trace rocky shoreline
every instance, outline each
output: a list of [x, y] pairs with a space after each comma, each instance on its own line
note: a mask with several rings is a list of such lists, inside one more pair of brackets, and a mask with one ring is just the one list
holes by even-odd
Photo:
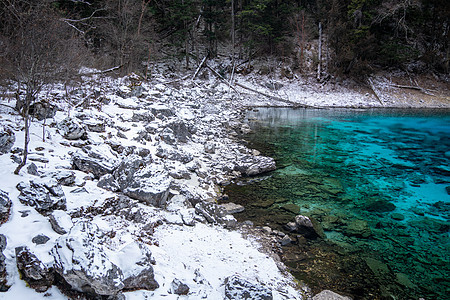
[[[248, 94], [248, 88], [233, 92], [228, 85], [215, 80], [170, 80], [163, 76], [145, 82], [135, 74], [118, 79], [97, 75], [84, 77], [81, 85], [68, 90], [63, 86], [46, 87], [39, 97], [46, 100], [35, 104], [35, 118], [32, 122], [29, 161], [18, 177], [12, 173], [20, 161], [24, 141], [21, 118], [6, 106], [14, 106], [13, 100], [1, 108], [0, 130], [1, 172], [0, 195], [1, 225], [0, 289], [7, 299], [21, 295], [35, 299], [93, 298], [138, 299], [149, 296], [175, 300], [182, 294], [191, 299], [240, 299], [249, 295], [253, 299], [308, 299], [312, 297], [307, 288], [298, 285], [281, 262], [276, 253], [285, 238], [253, 227], [249, 222], [238, 223], [232, 214], [245, 208], [231, 203], [218, 205], [217, 201], [222, 195], [222, 187], [235, 178], [260, 174], [277, 168], [274, 160], [244, 146], [239, 139], [240, 134], [249, 132], [249, 126], [243, 122], [246, 109], [257, 106], [370, 107], [410, 107], [399, 100], [380, 97], [381, 91], [373, 94], [352, 89], [332, 87], [306, 88], [300, 80], [287, 82], [275, 89], [264, 89], [264, 94]], [[265, 79], [241, 76], [236, 80], [246, 87], [258, 91]], [[446, 95], [421, 106], [450, 108], [449, 99]], [[294, 231], [310, 228], [308, 221], [300, 218], [292, 225]], [[327, 299], [325, 295], [333, 292], [325, 291], [312, 299]], [[376, 82], [380, 91], [383, 84]]]

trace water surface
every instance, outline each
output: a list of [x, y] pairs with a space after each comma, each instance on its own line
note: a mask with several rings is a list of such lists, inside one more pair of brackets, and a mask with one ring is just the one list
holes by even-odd
[[326, 288], [333, 289], [360, 299], [419, 299], [445, 299], [450, 293], [450, 240], [449, 235], [450, 203], [450, 111], [371, 110], [259, 108], [248, 113], [248, 121], [254, 133], [246, 137], [251, 146], [276, 159], [278, 170], [258, 178], [239, 182], [226, 189], [231, 201], [246, 205], [246, 212], [236, 216], [241, 220], [250, 219], [258, 225], [268, 224], [282, 232], [286, 223], [292, 221], [296, 214], [307, 215], [317, 220], [326, 235], [324, 239], [310, 240], [291, 234], [294, 243], [284, 247], [284, 260], [296, 277], [306, 282], [316, 291]]

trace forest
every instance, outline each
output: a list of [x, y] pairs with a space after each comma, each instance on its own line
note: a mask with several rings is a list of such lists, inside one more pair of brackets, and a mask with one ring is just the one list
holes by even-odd
[[[21, 81], [41, 81], [50, 78], [66, 78], [82, 64], [102, 69], [120, 66], [121, 75], [136, 72], [145, 75], [148, 64], [166, 58], [177, 58], [186, 68], [195, 68], [206, 54], [209, 58], [220, 57], [250, 61], [255, 58], [268, 56], [292, 60], [292, 71], [302, 74], [308, 72], [303, 66], [304, 52], [311, 48], [311, 42], [319, 40], [327, 49], [327, 72], [343, 76], [356, 77], [387, 69], [399, 69], [413, 73], [433, 72], [445, 74], [449, 72], [449, 56], [450, 2], [445, 0], [263, 0], [28, 0], [3, 0], [0, 5], [0, 72], [2, 79], [22, 78]], [[313, 60], [317, 63], [320, 58], [317, 53]]]

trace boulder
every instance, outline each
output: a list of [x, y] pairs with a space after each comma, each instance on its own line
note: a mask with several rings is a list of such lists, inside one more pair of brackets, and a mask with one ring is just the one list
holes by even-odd
[[32, 163], [27, 166], [27, 173], [31, 175], [38, 176], [40, 176], [40, 174], [37, 168], [36, 164]]
[[298, 233], [302, 235], [306, 238], [312, 239], [323, 238], [325, 237], [323, 230], [319, 223], [313, 218], [301, 215], [297, 215], [295, 218], [295, 222], [288, 223], [285, 227], [290, 231]]
[[133, 115], [131, 119], [134, 122], [143, 122], [148, 123], [154, 120], [155, 120], [155, 116], [151, 113], [147, 111], [143, 111], [145, 112], [133, 112]]
[[13, 146], [15, 142], [15, 133], [10, 128], [6, 126], [0, 125], [0, 154], [4, 154], [9, 152]]
[[35, 102], [30, 105], [29, 114], [34, 117], [40, 121], [41, 121], [48, 118], [53, 118], [56, 114], [57, 110], [56, 106], [48, 102], [48, 101], [43, 100], [41, 101]]
[[114, 173], [114, 175], [119, 185], [120, 190], [129, 197], [154, 206], [160, 207], [164, 205], [167, 199], [172, 180], [168, 172], [164, 166], [146, 161], [138, 155], [131, 155], [123, 160]]
[[105, 241], [105, 235], [95, 224], [89, 221], [80, 221], [73, 226], [67, 235], [64, 235], [57, 239], [55, 245], [52, 249], [51, 253], [55, 260], [54, 269], [74, 290], [90, 294], [106, 296], [115, 295], [124, 288], [123, 278], [124, 279], [122, 270], [115, 264], [113, 263], [102, 245]]
[[119, 252], [120, 262], [119, 266], [123, 272], [124, 277], [123, 281], [124, 285], [124, 290], [136, 290], [141, 289], [150, 290], [154, 290], [159, 287], [159, 286], [154, 277], [154, 273], [152, 265], [155, 263], [151, 255], [151, 253], [147, 245], [141, 243], [133, 242], [123, 247]]
[[64, 186], [70, 186], [74, 184], [76, 179], [75, 174], [73, 171], [61, 170], [57, 170], [59, 171], [54, 171], [46, 173], [44, 176], [54, 178], [60, 184]]
[[368, 225], [367, 221], [363, 220], [360, 220], [356, 219], [348, 223], [344, 231], [344, 234], [351, 236], [355, 236], [359, 237], [366, 238], [370, 237], [372, 234], [370, 227]]
[[54, 280], [54, 275], [52, 271], [47, 268], [27, 247], [15, 247], [16, 259], [16, 263], [22, 279], [26, 281], [30, 287], [34, 289], [38, 292], [44, 292], [48, 290], [53, 284]]
[[276, 164], [274, 159], [269, 157], [247, 155], [237, 161], [235, 166], [233, 170], [241, 172], [244, 176], [254, 176], [263, 173], [275, 170], [276, 168]]
[[242, 212], [245, 210], [244, 206], [230, 202], [229, 203], [225, 203], [220, 205], [222, 207], [226, 210], [227, 214], [233, 214]]
[[63, 137], [69, 140], [76, 140], [82, 138], [86, 138], [87, 134], [85, 127], [85, 126], [81, 125], [78, 121], [73, 118], [70, 118], [70, 117], [63, 120], [59, 123], [58, 122], [57, 127]]
[[225, 299], [238, 299], [261, 300], [272, 300], [273, 298], [272, 291], [268, 288], [263, 285], [259, 284], [254, 284], [248, 281], [243, 279], [236, 275], [225, 278]]
[[88, 131], [93, 132], [101, 133], [106, 131], [106, 125], [104, 121], [100, 120], [93, 119], [89, 119], [89, 120], [84, 121], [84, 123], [86, 126]]
[[162, 104], [154, 104], [150, 106], [151, 113], [155, 116], [160, 119], [165, 118], [167, 118], [175, 115], [174, 111], [168, 107]]
[[345, 296], [342, 296], [336, 293], [329, 290], [323, 290], [323, 291], [315, 295], [312, 299], [313, 300], [350, 300], [353, 299]]
[[228, 228], [233, 228], [237, 225], [237, 221], [232, 215], [228, 214], [226, 209], [219, 205], [215, 203], [209, 202], [200, 202], [195, 205], [195, 212], [200, 215], [204, 217], [209, 223], [217, 224], [221, 224]]
[[36, 244], [37, 245], [45, 244], [51, 239], [45, 235], [41, 234], [38, 235], [32, 238], [32, 242]]
[[166, 125], [166, 127], [171, 129], [175, 137], [179, 142], [186, 143], [191, 136], [191, 131], [184, 121], [180, 119], [173, 119], [171, 120]]
[[81, 153], [74, 153], [72, 156], [72, 165], [74, 169], [80, 170], [87, 173], [90, 173], [97, 179], [106, 174], [114, 172], [114, 165], [105, 160], [102, 160], [97, 158], [93, 158]]
[[0, 224], [2, 224], [6, 222], [9, 218], [10, 210], [12, 202], [11, 201], [9, 198], [8, 193], [2, 190], [0, 190]]
[[97, 187], [99, 187], [110, 191], [115, 192], [119, 191], [119, 185], [116, 180], [112, 174], [106, 174], [99, 178], [98, 184], [97, 182]]
[[0, 234], [0, 292], [4, 292], [8, 290], [10, 288], [7, 284], [7, 279], [6, 264], [5, 262], [6, 258], [3, 253], [3, 251], [6, 247], [7, 243], [6, 238], [3, 234]]
[[189, 293], [189, 289], [190, 290], [188, 285], [175, 278], [172, 282], [171, 285], [172, 294], [173, 293], [179, 295], [186, 295]]
[[30, 180], [29, 183], [21, 182], [16, 186], [20, 193], [18, 197], [21, 203], [34, 207], [38, 212], [44, 215], [50, 214], [52, 210], [59, 209], [66, 210], [66, 199], [64, 193], [60, 184], [54, 179], [44, 179], [42, 180]]
[[193, 156], [191, 154], [180, 151], [173, 147], [165, 145], [159, 145], [156, 150], [156, 156], [166, 159], [178, 161], [182, 162], [183, 164], [187, 164], [193, 160]]
[[49, 221], [53, 230], [57, 233], [63, 235], [61, 234], [66, 234], [70, 230], [73, 225], [72, 219], [69, 214], [62, 210], [54, 210], [49, 216]]

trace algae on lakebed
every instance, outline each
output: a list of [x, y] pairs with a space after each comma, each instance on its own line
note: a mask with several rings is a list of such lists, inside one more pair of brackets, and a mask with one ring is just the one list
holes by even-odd
[[351, 295], [357, 299], [382, 299], [386, 297], [407, 298], [444, 299], [450, 292], [450, 283], [449, 192], [450, 110], [444, 110], [350, 110], [336, 109], [316, 110], [310, 109], [262, 108], [249, 112], [248, 119], [253, 132], [246, 137], [251, 146], [276, 159], [279, 168], [263, 180], [242, 181], [225, 189], [231, 201], [243, 205], [247, 210], [235, 216], [240, 220], [250, 219], [257, 225], [269, 225], [281, 231], [287, 222], [293, 221], [296, 212], [315, 218], [325, 231], [326, 240], [310, 240], [293, 236], [294, 244], [284, 247], [284, 260], [295, 276], [309, 284], [314, 291], [327, 288]]

